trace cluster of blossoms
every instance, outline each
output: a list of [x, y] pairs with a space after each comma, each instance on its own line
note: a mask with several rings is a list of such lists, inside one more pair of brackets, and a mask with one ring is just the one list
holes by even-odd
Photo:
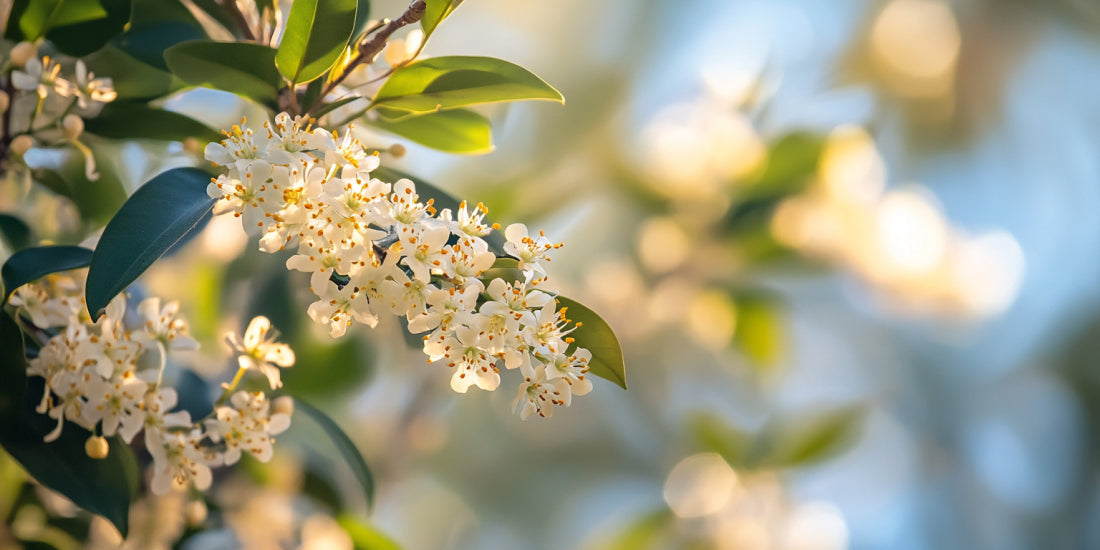
[[62, 75], [62, 64], [58, 59], [39, 55], [36, 46], [29, 42], [20, 42], [11, 48], [4, 66], [13, 69], [8, 77], [14, 96], [0, 90], [0, 114], [11, 110], [9, 128], [11, 138], [10, 151], [19, 158], [41, 141], [51, 144], [70, 143], [85, 156], [86, 175], [91, 180], [97, 179], [94, 159], [89, 148], [78, 140], [84, 131], [84, 119], [97, 114], [103, 105], [117, 98], [111, 78], [96, 78], [81, 59], [64, 66], [72, 68], [72, 75]]
[[[259, 236], [259, 249], [271, 253], [290, 248], [296, 253], [287, 260], [287, 268], [310, 273], [310, 288], [317, 298], [308, 308], [309, 318], [328, 327], [332, 337], [341, 337], [353, 321], [374, 328], [386, 312], [406, 319], [409, 332], [423, 335], [423, 350], [429, 361], [452, 369], [451, 388], [463, 394], [472, 386], [491, 391], [500, 385], [500, 368], [519, 369], [524, 378], [514, 405], [524, 419], [534, 413], [549, 418], [555, 406], [567, 406], [573, 396], [590, 392], [589, 351], [576, 346], [569, 334], [575, 328], [551, 295], [535, 287], [546, 278], [544, 266], [549, 252], [561, 246], [517, 223], [504, 229], [507, 241], [496, 253], [485, 239], [499, 226], [485, 224], [486, 207], [462, 205], [437, 212], [432, 200], [422, 201], [413, 182], [405, 178], [391, 183], [372, 176], [380, 161], [348, 133], [342, 137], [311, 125], [311, 121], [283, 113], [257, 130], [235, 125], [222, 142], [207, 145], [205, 158], [228, 171], [211, 182], [207, 192], [217, 200], [215, 214], [231, 212], [242, 220], [247, 231]], [[497, 263], [498, 253], [523, 274], [510, 280], [485, 275]]]
[[281, 385], [276, 365], [284, 367], [294, 364], [294, 353], [284, 344], [274, 343], [270, 323], [262, 316], [253, 320], [243, 338], [229, 337], [240, 366], [237, 376], [207, 418], [192, 421], [188, 411], [173, 411], [179, 399], [175, 390], [161, 384], [169, 353], [198, 349], [198, 344], [188, 333], [188, 323], [178, 315], [179, 304], [150, 296], [128, 313], [125, 294], [114, 298], [96, 322], [89, 319], [82, 296], [86, 269], [63, 274], [54, 274], [16, 289], [10, 300], [24, 324], [44, 341], [37, 355], [29, 360], [28, 375], [44, 378], [45, 388], [36, 411], [57, 420], [57, 427], [44, 437], [48, 443], [59, 438], [66, 420], [93, 432], [85, 447], [90, 457], [103, 459], [109, 452], [105, 436], [119, 435], [128, 444], [140, 433], [153, 460], [152, 490], [158, 495], [194, 484], [200, 491], [211, 485], [211, 466], [234, 464], [245, 450], [263, 462], [271, 458], [273, 436], [288, 428], [293, 404], [287, 396], [270, 401], [263, 392], [233, 391], [245, 371], [255, 369], [268, 377], [273, 388]]

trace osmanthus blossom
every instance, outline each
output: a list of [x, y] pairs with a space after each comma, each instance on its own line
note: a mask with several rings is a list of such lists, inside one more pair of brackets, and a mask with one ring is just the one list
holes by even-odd
[[571, 394], [569, 386], [562, 378], [548, 379], [545, 367], [537, 367], [531, 375], [526, 377], [524, 382], [520, 384], [518, 394], [512, 404], [513, 412], [518, 410], [522, 419], [526, 419], [533, 414], [546, 418], [552, 417], [554, 406], [568, 406]]
[[101, 104], [110, 102], [117, 98], [117, 94], [113, 87], [113, 80], [108, 77], [96, 78], [94, 73], [89, 72], [83, 60], [77, 60], [75, 70], [75, 80], [70, 91], [77, 97], [78, 106], [83, 110], [95, 104]]
[[[198, 347], [188, 330], [188, 323], [179, 315], [179, 304], [150, 296], [129, 310], [126, 294], [115, 296], [95, 322], [87, 318], [81, 298], [86, 270], [54, 274], [16, 289], [15, 313], [49, 336], [34, 357], [28, 358], [27, 376], [40, 377], [46, 382], [36, 411], [58, 422], [44, 438], [48, 444], [62, 435], [66, 421], [93, 432], [85, 447], [90, 457], [103, 458], [110, 451], [103, 437], [117, 435], [128, 444], [143, 432], [145, 446], [153, 458], [153, 493], [193, 487], [207, 489], [212, 478], [210, 467], [236, 461], [243, 450], [266, 462], [272, 456], [272, 435], [283, 432], [289, 425], [291, 404], [269, 403], [263, 393], [236, 392], [230, 400], [230, 407], [217, 405], [211, 417], [194, 421], [186, 410], [176, 410], [179, 400], [175, 389], [160, 385], [167, 355]], [[230, 337], [231, 346], [238, 354], [239, 375], [252, 369], [265, 375], [274, 388], [279, 384], [279, 367], [291, 366], [295, 356], [287, 345], [275, 342], [275, 333], [266, 318], [254, 318], [243, 338]], [[71, 313], [64, 322], [54, 322], [57, 310]], [[159, 361], [144, 360], [150, 352], [159, 355]], [[72, 311], [72, 304], [80, 304], [80, 311]]]
[[287, 344], [275, 342], [279, 333], [273, 330], [269, 319], [263, 316], [258, 316], [252, 319], [242, 339], [234, 333], [228, 333], [225, 338], [230, 347], [237, 355], [239, 368], [243, 370], [255, 370], [267, 377], [273, 390], [282, 386], [280, 371], [278, 367], [286, 368], [292, 366], [295, 361], [295, 354]]
[[[309, 288], [317, 299], [306, 308], [310, 319], [327, 327], [332, 337], [342, 337], [354, 323], [376, 327], [386, 312], [405, 319], [410, 333], [422, 334], [427, 361], [452, 368], [451, 387], [461, 394], [474, 386], [490, 392], [500, 386], [500, 368], [521, 370], [534, 400], [524, 416], [537, 412], [547, 417], [555, 404], [569, 404], [573, 393], [581, 395], [591, 390], [584, 350], [573, 345], [571, 323], [549, 293], [532, 288], [546, 278], [545, 262], [557, 247], [543, 233], [531, 234], [522, 223], [506, 228], [504, 249], [493, 250], [486, 239], [499, 225], [486, 223], [487, 208], [481, 203], [472, 208], [464, 201], [454, 209], [435, 210], [432, 199], [422, 201], [415, 182], [403, 178], [391, 183], [375, 176], [380, 161], [348, 133], [342, 137], [310, 126], [310, 121], [281, 114], [255, 133], [243, 123], [233, 128], [222, 143], [207, 146], [206, 159], [226, 169], [207, 189], [216, 202], [215, 213], [231, 213], [242, 219], [248, 231], [261, 226], [260, 250], [271, 252], [288, 248], [294, 251], [286, 268], [309, 273]], [[501, 252], [513, 257], [524, 278], [515, 282], [487, 276]]]
[[45, 99], [51, 90], [66, 96], [70, 95], [71, 84], [59, 75], [61, 68], [58, 62], [48, 56], [41, 58], [33, 57], [24, 65], [23, 70], [12, 71], [11, 78], [12, 86], [16, 89], [26, 91], [34, 91], [40, 98]]

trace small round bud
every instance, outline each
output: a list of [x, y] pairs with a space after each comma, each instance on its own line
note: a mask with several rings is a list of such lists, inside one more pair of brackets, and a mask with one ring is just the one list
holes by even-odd
[[62, 121], [62, 128], [66, 137], [70, 139], [78, 139], [84, 130], [84, 123], [82, 118], [75, 114], [67, 114]]
[[35, 140], [29, 135], [24, 134], [15, 137], [10, 144], [10, 151], [17, 156], [22, 156], [30, 149], [35, 146]]
[[401, 144], [392, 144], [389, 149], [389, 153], [395, 158], [401, 158], [408, 152], [405, 146]]
[[187, 503], [184, 510], [184, 514], [187, 525], [193, 528], [200, 527], [208, 516], [208, 508], [203, 500], [192, 500]]
[[88, 456], [94, 459], [102, 459], [107, 457], [109, 450], [109, 446], [107, 441], [104, 437], [92, 435], [88, 438], [85, 445], [85, 449]]
[[294, 402], [292, 397], [288, 396], [281, 396], [272, 401], [272, 412], [279, 414], [284, 414], [290, 416], [293, 414], [294, 408]]
[[22, 41], [15, 46], [11, 50], [9, 58], [11, 63], [15, 66], [22, 67], [33, 57], [37, 55], [37, 49], [34, 44], [26, 41]]
[[6, 91], [0, 90], [0, 114], [5, 113], [8, 109], [10, 105], [10, 97]]
[[187, 137], [182, 143], [184, 151], [190, 154], [196, 155], [201, 153], [202, 151], [199, 140], [193, 137]]

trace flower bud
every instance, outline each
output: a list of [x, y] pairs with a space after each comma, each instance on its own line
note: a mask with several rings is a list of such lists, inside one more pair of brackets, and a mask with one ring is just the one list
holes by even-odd
[[199, 155], [202, 151], [199, 140], [193, 137], [187, 137], [182, 143], [184, 151], [188, 153], [194, 155]]
[[288, 416], [292, 416], [294, 409], [294, 402], [292, 397], [288, 396], [281, 396], [272, 401], [272, 412], [279, 414], [284, 414]]
[[407, 150], [405, 146], [401, 144], [392, 144], [389, 149], [389, 153], [395, 158], [401, 158], [406, 154]]
[[75, 114], [67, 114], [62, 121], [62, 128], [66, 137], [70, 139], [78, 139], [84, 130], [84, 123], [81, 117]]
[[22, 156], [35, 145], [34, 139], [28, 135], [24, 134], [15, 137], [11, 142], [10, 147], [11, 153], [17, 156]]
[[0, 90], [0, 114], [5, 113], [8, 109], [10, 105], [10, 96], [4, 91]]
[[88, 438], [85, 445], [85, 449], [88, 456], [94, 459], [102, 459], [107, 457], [109, 450], [109, 446], [107, 440], [102, 436], [93, 435]]
[[26, 41], [22, 41], [15, 46], [11, 50], [9, 58], [11, 63], [15, 66], [22, 67], [33, 57], [37, 55], [37, 49], [34, 44]]
[[200, 527], [207, 517], [208, 512], [208, 508], [203, 500], [192, 500], [187, 503], [184, 510], [184, 514], [187, 525], [193, 528]]

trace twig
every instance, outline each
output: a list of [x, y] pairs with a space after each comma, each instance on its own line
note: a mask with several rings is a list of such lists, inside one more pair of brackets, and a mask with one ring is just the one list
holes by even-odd
[[252, 41], [256, 41], [256, 35], [236, 3], [236, 0], [221, 0], [222, 4], [233, 18], [244, 35], [247, 40]]
[[359, 44], [356, 56], [343, 69], [341, 73], [326, 86], [318, 97], [304, 112], [310, 113], [322, 104], [324, 98], [338, 85], [360, 64], [370, 61], [382, 51], [391, 35], [398, 30], [403, 27], [420, 21], [426, 9], [426, 4], [424, 0], [415, 0], [399, 19], [389, 22], [368, 40]]

